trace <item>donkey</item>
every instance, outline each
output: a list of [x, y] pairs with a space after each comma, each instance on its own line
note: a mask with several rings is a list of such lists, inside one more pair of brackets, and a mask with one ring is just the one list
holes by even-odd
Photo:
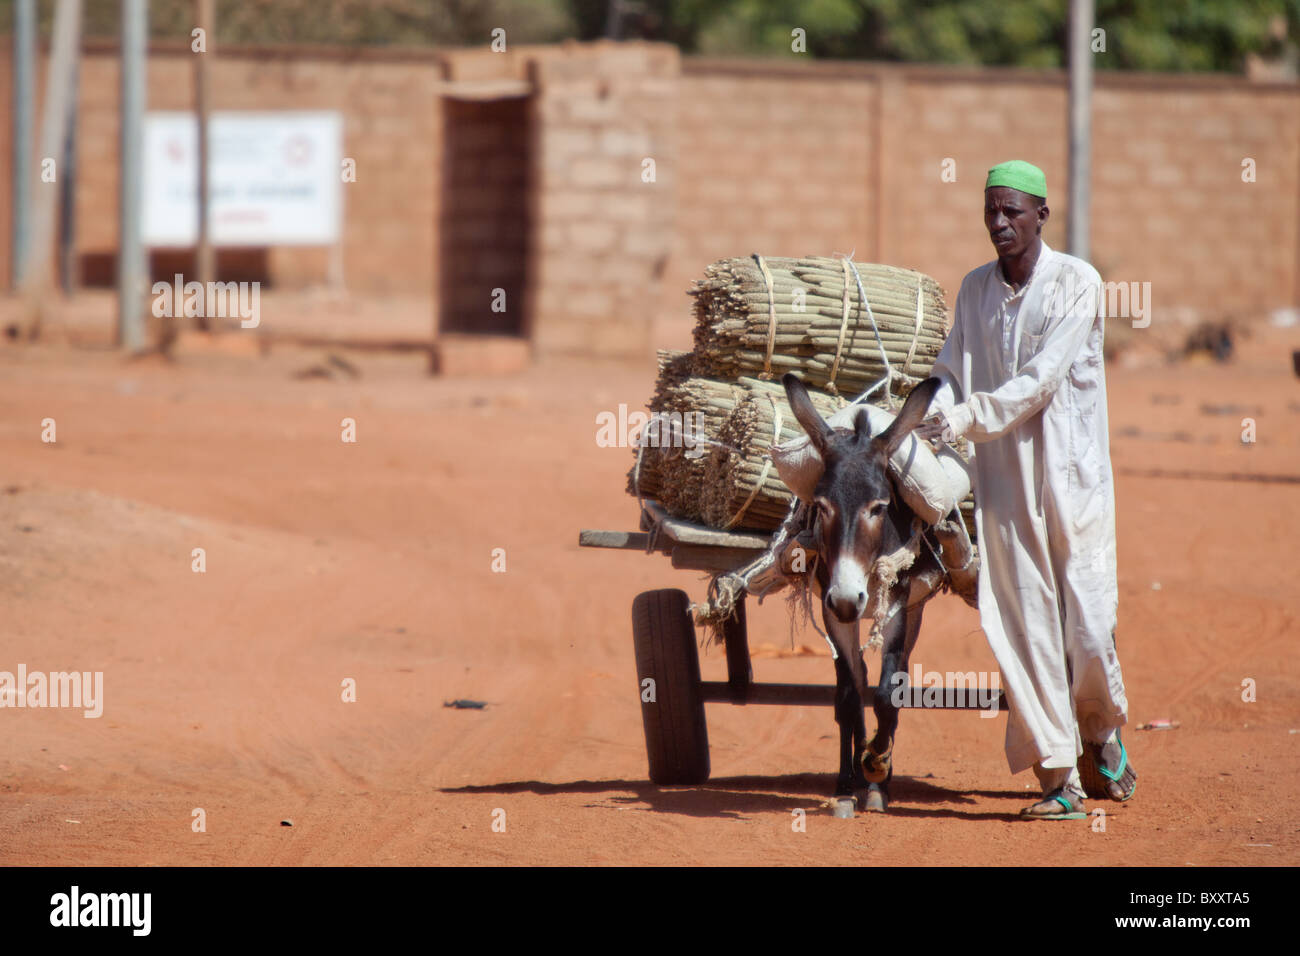
[[825, 464], [814, 491], [814, 539], [820, 556], [815, 577], [822, 596], [822, 617], [836, 652], [835, 717], [840, 729], [840, 767], [835, 797], [853, 799], [868, 811], [882, 812], [887, 808], [898, 709], [891, 693], [908, 669], [908, 661], [919, 632], [923, 606], [944, 582], [944, 569], [929, 547], [922, 546], [911, 568], [901, 572], [884, 597], [887, 618], [882, 630], [881, 679], [872, 700], [878, 728], [870, 743], [866, 738], [864, 711], [868, 687], [867, 669], [859, 642], [859, 625], [869, 605], [868, 579], [877, 559], [906, 543], [912, 534], [914, 512], [894, 491], [887, 463], [904, 439], [923, 419], [940, 382], [933, 377], [915, 386], [891, 426], [873, 438], [865, 409], [857, 414], [854, 430], [833, 429], [814, 408], [804, 384], [790, 372], [782, 380], [792, 411]]

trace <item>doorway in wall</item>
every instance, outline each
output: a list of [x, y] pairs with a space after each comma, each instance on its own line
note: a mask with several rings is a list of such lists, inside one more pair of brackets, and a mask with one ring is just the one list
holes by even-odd
[[439, 235], [440, 332], [516, 336], [526, 335], [524, 292], [528, 270], [530, 109], [527, 95], [477, 100], [447, 96], [442, 99], [443, 143], [442, 190]]

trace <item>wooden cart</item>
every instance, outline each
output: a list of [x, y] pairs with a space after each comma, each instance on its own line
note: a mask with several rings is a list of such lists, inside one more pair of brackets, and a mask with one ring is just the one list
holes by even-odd
[[[704, 703], [804, 705], [833, 705], [835, 685], [754, 683], [749, 651], [744, 594], [737, 600], [734, 615], [723, 624], [727, 681], [701, 681], [696, 633], [687, 594], [679, 589], [661, 589], [639, 593], [632, 605], [633, 637], [650, 780], [658, 785], [686, 785], [704, 783], [711, 773]], [[673, 568], [717, 572], [735, 571], [765, 553], [771, 540], [763, 533], [719, 531], [669, 516], [657, 502], [646, 500], [639, 532], [582, 530], [579, 537], [579, 546], [669, 554]], [[977, 709], [977, 704], [940, 704], [945, 709]]]

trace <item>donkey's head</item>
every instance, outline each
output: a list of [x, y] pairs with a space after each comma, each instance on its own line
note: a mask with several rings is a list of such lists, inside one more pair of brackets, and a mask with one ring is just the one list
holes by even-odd
[[820, 529], [820, 548], [830, 576], [823, 598], [828, 612], [843, 623], [850, 623], [862, 617], [868, 603], [868, 576], [879, 555], [896, 550], [910, 526], [911, 512], [902, 501], [893, 507], [892, 487], [887, 471], [888, 461], [908, 434], [923, 420], [940, 381], [931, 377], [914, 388], [892, 424], [873, 438], [866, 409], [858, 411], [853, 431], [833, 429], [817, 412], [804, 385], [790, 372], [782, 379], [792, 411], [819, 454], [824, 466], [813, 495]]

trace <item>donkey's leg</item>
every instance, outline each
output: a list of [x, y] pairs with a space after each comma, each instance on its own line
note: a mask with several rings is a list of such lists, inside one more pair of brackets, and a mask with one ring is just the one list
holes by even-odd
[[901, 688], [906, 678], [911, 655], [919, 635], [925, 603], [931, 598], [942, 583], [944, 572], [938, 563], [923, 556], [920, 563], [899, 587], [900, 591], [891, 595], [897, 611], [883, 635], [882, 669], [873, 704], [877, 719], [877, 730], [863, 761], [868, 781], [885, 785], [892, 777], [892, 750], [897, 727]]
[[882, 658], [880, 679], [873, 701], [877, 724], [876, 732], [862, 758], [864, 776], [883, 797], [887, 798], [889, 781], [892, 777], [892, 750], [898, 722], [898, 703], [896, 693], [906, 672], [911, 651], [920, 628], [921, 607], [909, 610], [901, 608], [888, 624], [883, 637]]
[[864, 785], [859, 762], [865, 743], [865, 704], [866, 668], [858, 647], [858, 623], [845, 624], [835, 620], [828, 614], [825, 618], [827, 632], [835, 646], [837, 656], [835, 664], [837, 682], [835, 696], [835, 716], [840, 732], [840, 765], [835, 796], [851, 796]]
[[834, 711], [839, 730], [839, 769], [834, 796], [845, 797], [853, 795], [854, 772], [853, 767], [854, 746], [853, 731], [853, 713], [855, 709], [860, 713], [864, 710], [861, 700], [853, 686], [850, 670], [842, 656], [835, 661], [836, 681]]

